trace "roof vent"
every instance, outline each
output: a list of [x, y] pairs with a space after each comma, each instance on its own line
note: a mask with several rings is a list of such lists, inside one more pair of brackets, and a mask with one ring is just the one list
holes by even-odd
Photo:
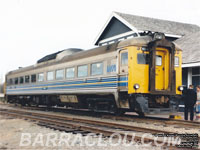
[[37, 61], [37, 63], [48, 62], [46, 61], [55, 60], [53, 59], [59, 60], [63, 58], [64, 56], [73, 54], [74, 53], [78, 52], [83, 51], [82, 49], [74, 48], [68, 48], [70, 49], [65, 49], [52, 54], [47, 55]]

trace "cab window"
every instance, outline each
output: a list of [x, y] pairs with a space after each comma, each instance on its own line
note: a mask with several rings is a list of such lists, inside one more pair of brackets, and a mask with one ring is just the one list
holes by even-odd
[[174, 63], [175, 67], [178, 67], [179, 65], [179, 57], [176, 56], [175, 58], [175, 62]]
[[162, 66], [162, 56], [158, 55], [156, 57], [156, 66]]
[[149, 54], [139, 53], [137, 56], [137, 63], [140, 64], [149, 64]]
[[128, 52], [123, 52], [125, 53], [121, 53], [121, 65], [127, 65], [128, 63]]

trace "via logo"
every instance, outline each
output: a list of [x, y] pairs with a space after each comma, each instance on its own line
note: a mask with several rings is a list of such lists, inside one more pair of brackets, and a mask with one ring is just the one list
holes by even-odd
[[107, 72], [116, 72], [116, 65], [109, 65], [111, 66], [107, 66]]

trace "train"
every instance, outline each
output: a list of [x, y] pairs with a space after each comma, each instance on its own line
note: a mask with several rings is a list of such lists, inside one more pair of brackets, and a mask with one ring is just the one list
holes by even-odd
[[114, 43], [98, 47], [88, 50], [77, 49], [73, 48], [60, 51], [46, 56], [38, 60], [36, 64], [11, 71], [6, 74], [5, 92], [6, 98], [9, 103], [18, 103], [22, 105], [45, 105], [49, 107], [54, 106], [62, 106], [80, 109], [87, 109], [96, 112], [108, 112], [118, 114], [122, 114], [126, 112], [135, 112], [142, 116], [149, 114], [155, 114], [175, 112], [178, 110], [178, 97], [180, 97], [183, 89], [182, 82], [182, 51], [180, 47], [171, 41], [167, 39], [163, 33], [156, 32], [151, 34], [135, 37]]

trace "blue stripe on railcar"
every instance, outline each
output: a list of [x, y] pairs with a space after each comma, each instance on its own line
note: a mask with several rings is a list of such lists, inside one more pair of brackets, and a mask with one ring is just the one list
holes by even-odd
[[[127, 86], [128, 82], [126, 82], [128, 78], [126, 77], [122, 77], [118, 78], [118, 80], [117, 82], [117, 78], [109, 78], [101, 80], [100, 81], [95, 79], [91, 80], [87, 80], [87, 82], [82, 81], [64, 82], [58, 83], [44, 84], [28, 86], [21, 86], [17, 88], [17, 87], [14, 89], [7, 89], [7, 93], [17, 92], [28, 91], [35, 91], [46, 90], [63, 89], [68, 89], [87, 88], [91, 88], [108, 87], [126, 86]], [[76, 84], [81, 84], [79, 85], [74, 85]], [[104, 82], [104, 83], [102, 83], [100, 82]], [[105, 83], [105, 82], [109, 82], [107, 83]], [[90, 84], [93, 83], [95, 84]], [[115, 83], [112, 83], [113, 82]]]

